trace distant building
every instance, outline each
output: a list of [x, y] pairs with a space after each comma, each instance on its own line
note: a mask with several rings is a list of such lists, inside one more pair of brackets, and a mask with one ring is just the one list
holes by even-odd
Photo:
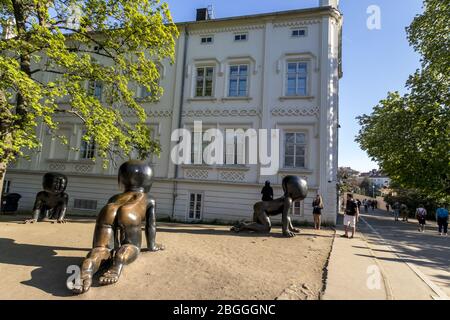
[[368, 178], [370, 182], [374, 185], [379, 188], [386, 188], [390, 186], [391, 179], [385, 174], [380, 170], [373, 169], [372, 171], [361, 173], [360, 174], [358, 178], [359, 182], [361, 182], [366, 178]]

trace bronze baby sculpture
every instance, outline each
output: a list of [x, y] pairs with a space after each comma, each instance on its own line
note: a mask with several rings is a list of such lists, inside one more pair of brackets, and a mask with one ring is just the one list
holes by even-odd
[[64, 174], [58, 173], [50, 172], [43, 175], [43, 187], [44, 191], [40, 191], [36, 196], [35, 204], [33, 208], [32, 219], [26, 220], [25, 223], [32, 223], [49, 219], [57, 219], [57, 223], [65, 223], [65, 216], [68, 204], [68, 196], [65, 192], [68, 180]]
[[296, 176], [285, 176], [282, 181], [282, 186], [284, 193], [283, 197], [270, 201], [260, 201], [254, 204], [253, 223], [241, 222], [230, 229], [231, 231], [238, 232], [244, 231], [265, 232], [270, 232], [271, 228], [271, 222], [270, 217], [275, 215], [282, 214], [282, 232], [285, 237], [294, 237], [300, 230], [293, 227], [291, 220], [288, 214], [293, 202], [296, 201], [305, 199], [307, 195], [308, 189], [306, 181]]
[[74, 293], [83, 293], [89, 290], [94, 275], [104, 263], [109, 263], [109, 268], [100, 277], [99, 281], [101, 285], [106, 285], [116, 283], [120, 276], [124, 265], [131, 263], [137, 258], [141, 250], [142, 235], [141, 224], [145, 218], [145, 232], [148, 250], [155, 251], [165, 249], [155, 242], [156, 233], [155, 200], [149, 196], [153, 173], [151, 167], [143, 161], [131, 160], [122, 164], [119, 169], [118, 178], [119, 184], [124, 187], [124, 192], [113, 196], [101, 210], [97, 218], [93, 240], [93, 248], [82, 263], [81, 270], [81, 282], [72, 289]]

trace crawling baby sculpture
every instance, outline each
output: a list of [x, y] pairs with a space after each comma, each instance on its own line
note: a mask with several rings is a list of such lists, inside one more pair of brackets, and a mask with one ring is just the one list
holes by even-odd
[[83, 293], [89, 290], [94, 275], [105, 262], [109, 267], [100, 277], [99, 281], [101, 285], [113, 284], [117, 282], [124, 266], [136, 260], [141, 250], [142, 235], [141, 224], [145, 218], [145, 232], [148, 250], [153, 252], [164, 248], [155, 243], [156, 232], [155, 211], [155, 200], [150, 197], [148, 193], [151, 187], [153, 173], [149, 165], [142, 161], [132, 160], [122, 164], [119, 169], [118, 177], [119, 183], [125, 188], [123, 193], [113, 196], [101, 210], [97, 218], [93, 240], [93, 248], [82, 263], [81, 270], [81, 283], [75, 285], [73, 289], [74, 293]]
[[35, 204], [33, 208], [32, 219], [26, 220], [25, 223], [32, 223], [48, 219], [56, 219], [58, 223], [65, 223], [65, 216], [68, 204], [68, 196], [65, 192], [68, 180], [64, 174], [52, 172], [48, 172], [43, 177], [43, 191], [40, 191], [36, 196]]
[[238, 232], [244, 231], [265, 232], [270, 232], [271, 228], [271, 223], [270, 216], [282, 214], [282, 232], [285, 237], [294, 237], [300, 230], [293, 227], [291, 220], [288, 214], [293, 202], [296, 201], [305, 199], [307, 195], [308, 189], [306, 181], [296, 176], [286, 176], [282, 181], [282, 186], [284, 193], [283, 197], [270, 201], [260, 201], [254, 204], [253, 223], [241, 222], [230, 229], [231, 231]]

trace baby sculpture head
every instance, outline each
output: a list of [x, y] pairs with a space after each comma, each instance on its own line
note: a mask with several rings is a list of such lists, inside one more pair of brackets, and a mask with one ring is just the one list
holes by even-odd
[[307, 181], [297, 176], [287, 176], [283, 178], [282, 185], [282, 186], [286, 196], [287, 195], [293, 199], [294, 201], [297, 200], [302, 200], [306, 198], [308, 193], [308, 186]]
[[50, 193], [55, 194], [63, 193], [65, 190], [67, 186], [68, 179], [67, 178], [64, 174], [52, 172], [48, 172], [50, 173], [46, 173], [43, 177], [43, 188], [46, 192]]
[[118, 175], [118, 179], [119, 185], [123, 186], [124, 191], [145, 192], [145, 193], [149, 192], [152, 184], [153, 176], [153, 171], [149, 164], [143, 161], [135, 160], [131, 160], [122, 164], [119, 169]]

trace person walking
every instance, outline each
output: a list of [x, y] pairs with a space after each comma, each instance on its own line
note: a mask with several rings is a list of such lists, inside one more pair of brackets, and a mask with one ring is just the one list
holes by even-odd
[[386, 205], [386, 209], [389, 214], [390, 211], [390, 206], [388, 202]]
[[354, 238], [354, 235], [356, 231], [356, 224], [359, 218], [359, 214], [356, 201], [353, 199], [353, 195], [351, 194], [347, 194], [346, 208], [345, 211], [344, 218], [344, 222], [345, 234], [340, 237], [342, 237], [349, 238], [348, 235], [349, 228], [353, 229], [352, 230], [352, 235], [351, 235], [350, 239]]
[[270, 184], [270, 181], [266, 181], [265, 184], [265, 186], [263, 187], [261, 192], [262, 196], [262, 201], [272, 201], [273, 199], [273, 189]]
[[376, 206], [375, 200], [371, 200], [370, 205], [371, 203], [372, 213], [375, 209], [375, 205]]
[[402, 203], [400, 206], [400, 213], [402, 217], [402, 221], [404, 222], [408, 222], [408, 216], [409, 212], [408, 211], [408, 207], [404, 204]]
[[360, 200], [358, 198], [356, 202], [357, 202], [358, 211], [360, 212], [360, 208], [362, 204]]
[[439, 234], [447, 236], [448, 227], [449, 213], [448, 209], [444, 206], [440, 206], [436, 211], [436, 219], [438, 224]]
[[399, 221], [400, 209], [400, 205], [398, 201], [397, 201], [393, 204], [392, 208], [394, 212], [394, 218], [396, 222]]
[[323, 207], [323, 202], [322, 198], [318, 193], [312, 204], [313, 208], [314, 226], [314, 227], [316, 230], [320, 230], [321, 228], [321, 215]]
[[426, 221], [427, 212], [423, 205], [421, 203], [416, 210], [415, 216], [418, 221], [419, 225], [418, 231], [423, 233], [425, 231], [425, 227]]
[[365, 211], [365, 213], [368, 213], [368, 210], [369, 204], [367, 199], [364, 199], [363, 203]]

